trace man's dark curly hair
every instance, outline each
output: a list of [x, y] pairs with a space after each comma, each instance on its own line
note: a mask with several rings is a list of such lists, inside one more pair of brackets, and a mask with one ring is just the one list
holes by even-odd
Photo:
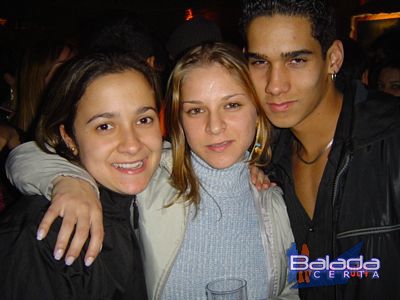
[[255, 18], [261, 16], [265, 16], [269, 17], [274, 15], [295, 16], [305, 17], [310, 21], [313, 36], [321, 45], [323, 56], [325, 57], [327, 51], [336, 38], [336, 27], [334, 13], [330, 5], [325, 0], [242, 0], [242, 9], [241, 30], [245, 41], [246, 31], [251, 21]]

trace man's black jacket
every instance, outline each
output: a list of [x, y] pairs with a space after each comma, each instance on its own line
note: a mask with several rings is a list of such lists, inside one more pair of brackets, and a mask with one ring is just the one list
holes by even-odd
[[351, 278], [347, 284], [320, 288], [305, 288], [300, 291], [301, 299], [364, 299], [400, 299], [400, 281], [398, 274], [400, 267], [400, 100], [375, 91], [369, 93], [359, 85], [351, 85], [345, 91], [342, 109], [335, 133], [334, 141], [320, 185], [313, 220], [309, 219], [295, 194], [291, 166], [291, 151], [294, 138], [288, 129], [281, 130], [274, 148], [271, 167], [272, 173], [278, 183], [282, 187], [294, 236], [299, 252], [303, 244], [307, 245], [310, 252], [310, 261], [330, 255], [331, 261], [360, 242], [364, 242], [360, 254], [364, 256], [364, 261], [374, 258], [380, 259], [379, 279], [366, 278]]

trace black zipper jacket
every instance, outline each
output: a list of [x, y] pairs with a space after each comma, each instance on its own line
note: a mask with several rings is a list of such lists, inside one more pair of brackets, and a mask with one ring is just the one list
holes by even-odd
[[347, 284], [332, 286], [305, 288], [300, 290], [301, 299], [353, 299], [400, 299], [400, 281], [398, 274], [400, 267], [400, 100], [378, 92], [368, 92], [359, 84], [349, 86], [345, 91], [343, 104], [336, 130], [334, 140], [319, 188], [313, 220], [309, 219], [295, 194], [291, 166], [291, 153], [293, 137], [290, 131], [286, 129], [280, 131], [277, 143], [274, 148], [272, 162], [272, 175], [285, 192], [284, 196], [296, 243], [299, 254], [303, 244], [307, 244], [310, 254], [310, 261], [329, 255], [332, 260], [362, 241], [363, 243], [360, 254], [364, 256], [364, 262], [373, 258], [380, 259], [381, 266], [378, 272], [379, 278], [372, 278], [371, 273], [365, 278], [352, 277]]
[[35, 237], [38, 225], [49, 205], [49, 201], [41, 196], [29, 196], [23, 198], [8, 209], [0, 216], [0, 299], [8, 300], [15, 299], [21, 300], [26, 299], [54, 300], [67, 299], [103, 300], [147, 299], [142, 264], [138, 244], [130, 220], [130, 208], [133, 196], [123, 196], [101, 188], [100, 195], [103, 210], [105, 238], [101, 253], [90, 267], [84, 266], [84, 250], [70, 267], [66, 266], [64, 260], [56, 261], [53, 256], [54, 247], [61, 224], [61, 218], [57, 219], [46, 238], [38, 242]]

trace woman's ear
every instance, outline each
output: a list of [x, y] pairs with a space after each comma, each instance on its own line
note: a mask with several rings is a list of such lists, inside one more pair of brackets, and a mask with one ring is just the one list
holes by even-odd
[[328, 73], [333, 74], [337, 74], [339, 71], [343, 63], [344, 59], [344, 51], [342, 42], [339, 40], [335, 40], [330, 47], [327, 52]]
[[73, 155], [77, 156], [78, 154], [78, 150], [76, 145], [74, 141], [67, 133], [63, 124], [62, 123], [59, 127], [60, 134], [64, 142], [73, 154]]

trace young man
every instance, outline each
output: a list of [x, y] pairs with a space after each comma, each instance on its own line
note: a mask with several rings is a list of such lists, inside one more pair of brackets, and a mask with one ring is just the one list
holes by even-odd
[[[347, 284], [305, 288], [300, 290], [301, 299], [394, 299], [400, 295], [400, 287], [396, 274], [400, 267], [400, 152], [400, 106], [396, 100], [377, 93], [369, 94], [358, 85], [349, 85], [343, 95], [335, 87], [334, 80], [342, 65], [344, 56], [342, 43], [335, 38], [335, 24], [332, 13], [322, 0], [255, 0], [243, 2], [243, 28], [246, 38], [246, 51], [253, 80], [259, 97], [265, 105], [266, 112], [272, 124], [281, 129], [273, 151], [272, 169], [278, 183], [284, 190], [286, 203], [298, 251], [309, 252], [310, 262], [329, 255], [331, 261], [362, 241], [361, 253], [355, 253], [356, 258], [363, 254], [364, 262], [376, 257], [380, 262], [380, 269], [376, 275], [370, 272], [369, 277], [351, 278]], [[325, 285], [324, 278], [320, 278], [319, 284]]]

